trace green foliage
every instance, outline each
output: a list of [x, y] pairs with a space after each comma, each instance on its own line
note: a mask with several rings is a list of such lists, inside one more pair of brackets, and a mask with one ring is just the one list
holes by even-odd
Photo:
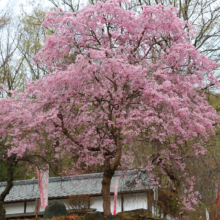
[[102, 216], [101, 212], [89, 212], [84, 215], [85, 220], [103, 220], [103, 216]]
[[[14, 176], [14, 180], [19, 180], [30, 179], [34, 177], [34, 176], [33, 172], [29, 172], [28, 174], [28, 170], [29, 170], [27, 163], [26, 166], [24, 163], [20, 163], [19, 166], [14, 166], [13, 169]], [[4, 182], [7, 181], [7, 165], [4, 163], [0, 163], [0, 182]]]
[[168, 199], [167, 202], [167, 203], [170, 208], [171, 212], [176, 213], [179, 211], [178, 202], [177, 198], [173, 197], [175, 198], [172, 197]]
[[214, 107], [212, 108], [215, 108], [219, 113], [220, 111], [220, 94], [218, 93], [214, 93], [208, 92], [207, 95], [207, 101], [210, 102], [208, 103]]
[[7, 180], [7, 168], [5, 164], [0, 164], [0, 182], [8, 181]]

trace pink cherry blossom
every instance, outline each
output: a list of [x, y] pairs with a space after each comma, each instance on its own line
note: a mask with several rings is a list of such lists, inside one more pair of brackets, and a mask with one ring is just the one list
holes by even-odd
[[[215, 132], [215, 123], [219, 121], [219, 117], [214, 109], [207, 103], [203, 89], [208, 81], [220, 86], [212, 71], [219, 66], [214, 62], [198, 52], [189, 42], [192, 27], [187, 23], [189, 32], [185, 29], [186, 23], [177, 17], [175, 8], [160, 5], [154, 6], [144, 6], [141, 13], [132, 12], [120, 7], [118, 1], [112, 0], [90, 5], [75, 13], [59, 10], [47, 13], [43, 26], [55, 29], [54, 35], [46, 37], [45, 47], [34, 57], [37, 63], [47, 68], [50, 74], [39, 80], [28, 84], [26, 91], [22, 94], [16, 94], [13, 98], [0, 100], [1, 111], [4, 116], [0, 118], [2, 127], [0, 129], [2, 135], [6, 135], [10, 124], [10, 134], [13, 138], [9, 154], [16, 153], [19, 157], [27, 150], [34, 150], [46, 143], [45, 132], [47, 136], [47, 140], [51, 141], [56, 151], [75, 159], [72, 174], [83, 173], [85, 168], [95, 164], [104, 164], [104, 178], [111, 177], [116, 169], [129, 169], [134, 168], [135, 155], [139, 155], [143, 165], [149, 171], [153, 171], [155, 166], [149, 156], [135, 148], [134, 142], [139, 141], [145, 146], [147, 151], [148, 143], [159, 142], [163, 147], [158, 152], [157, 164], [161, 165], [161, 172], [165, 173], [165, 166], [179, 171], [184, 174], [186, 166], [181, 153], [185, 148], [185, 142], [189, 145], [192, 152], [197, 156], [205, 153], [205, 144]], [[186, 192], [182, 199], [183, 206], [190, 211], [198, 203], [197, 193], [193, 191], [193, 180], [189, 178], [182, 179]], [[105, 183], [103, 180], [102, 193], [107, 202]], [[110, 206], [104, 204], [104, 214], [109, 214]], [[54, 144], [59, 139], [59, 145]]]

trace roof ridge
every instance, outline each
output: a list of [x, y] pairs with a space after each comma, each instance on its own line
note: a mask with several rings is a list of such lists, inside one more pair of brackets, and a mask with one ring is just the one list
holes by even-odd
[[[50, 177], [49, 178], [49, 183], [54, 182], [70, 181], [70, 180], [74, 181], [75, 180], [92, 179], [97, 178], [101, 178], [103, 177], [103, 173], [93, 173], [89, 174], [84, 174], [68, 176]], [[27, 180], [19, 180], [13, 181], [13, 185], [25, 185], [34, 184], [38, 184], [38, 179], [31, 179]], [[137, 173], [138, 171], [136, 168], [135, 170], [117, 171], [115, 171], [114, 177], [119, 176], [125, 173], [129, 175]], [[0, 182], [0, 187], [7, 186], [7, 182]]]

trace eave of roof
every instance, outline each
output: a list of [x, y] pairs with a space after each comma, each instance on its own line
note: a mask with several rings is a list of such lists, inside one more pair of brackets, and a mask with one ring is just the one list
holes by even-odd
[[[73, 195], [101, 195], [102, 180], [103, 174], [101, 173], [95, 173], [93, 174], [88, 174], [72, 176], [58, 177], [53, 177], [49, 178], [48, 197], [51, 198], [56, 198], [67, 197]], [[39, 197], [38, 179], [33, 179], [35, 180], [31, 180], [15, 181], [13, 183], [14, 185], [10, 192], [6, 197], [5, 202], [19, 201], [34, 200]], [[125, 192], [133, 190], [134, 191], [139, 191], [145, 189], [149, 189], [150, 187], [149, 178], [146, 182], [142, 182], [138, 187], [134, 181], [140, 173], [138, 170], [132, 170], [128, 171], [116, 171], [112, 179], [111, 184], [110, 193], [114, 193], [114, 185], [117, 180], [118, 182], [118, 189], [119, 193], [121, 192]], [[2, 192], [7, 184], [5, 181], [0, 184], [0, 193]]]

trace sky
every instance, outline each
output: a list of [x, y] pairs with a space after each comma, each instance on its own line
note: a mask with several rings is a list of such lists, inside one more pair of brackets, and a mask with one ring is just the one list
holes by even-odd
[[22, 11], [20, 9], [21, 5], [25, 5], [24, 6], [26, 12], [32, 11], [30, 10], [35, 6], [40, 3], [44, 6], [49, 6], [49, 7], [53, 5], [47, 1], [43, 0], [36, 0], [34, 1], [34, 5], [31, 6], [26, 3], [28, 1], [26, 0], [0, 0], [0, 11], [4, 10], [7, 7], [5, 6], [10, 6], [8, 7], [13, 8], [13, 13], [17, 15]]

